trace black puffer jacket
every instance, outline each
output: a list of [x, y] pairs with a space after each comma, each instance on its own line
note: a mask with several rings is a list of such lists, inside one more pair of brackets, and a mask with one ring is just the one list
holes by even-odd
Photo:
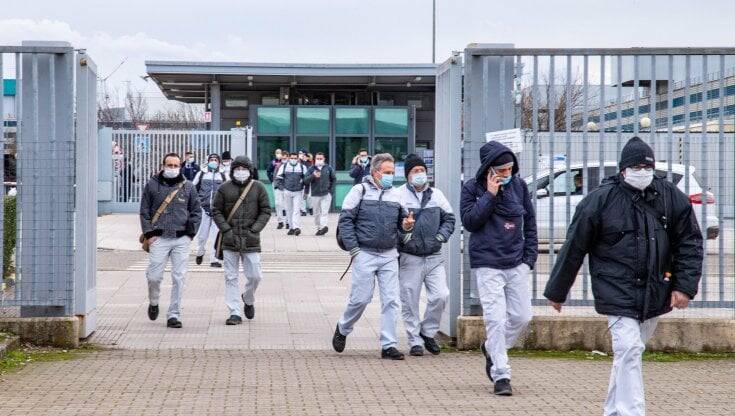
[[[553, 301], [563, 303], [588, 252], [592, 286], [596, 311], [601, 314], [626, 316], [643, 321], [671, 311], [670, 300], [672, 290], [678, 290], [693, 298], [697, 293], [703, 261], [703, 239], [693, 210], [687, 197], [671, 183], [662, 178], [655, 178], [645, 192], [640, 192], [623, 181], [620, 175], [607, 178], [600, 187], [589, 194], [578, 206], [567, 234], [567, 239], [560, 252], [543, 295]], [[658, 214], [641, 207], [645, 202]], [[671, 272], [670, 280], [664, 275]]]
[[[242, 182], [232, 179], [221, 185], [218, 189], [212, 205], [213, 220], [223, 234], [223, 250], [239, 252], [261, 252], [260, 233], [265, 227], [271, 215], [271, 210], [266, 189], [262, 183], [252, 178]], [[244, 189], [252, 181], [253, 185], [231, 221], [227, 223], [227, 218]], [[237, 166], [243, 166], [249, 169], [252, 177], [254, 168], [252, 163], [247, 157], [238, 156], [231, 165], [231, 173]]]

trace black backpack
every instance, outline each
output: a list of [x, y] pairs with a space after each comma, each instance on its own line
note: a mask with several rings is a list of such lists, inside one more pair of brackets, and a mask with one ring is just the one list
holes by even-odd
[[[336, 235], [337, 242], [340, 249], [344, 251], [348, 251], [345, 246], [340, 235], [340, 230], [339, 226], [337, 226]], [[363, 183], [362, 185], [362, 190], [360, 202], [358, 205], [358, 212], [366, 191], [365, 185]]]

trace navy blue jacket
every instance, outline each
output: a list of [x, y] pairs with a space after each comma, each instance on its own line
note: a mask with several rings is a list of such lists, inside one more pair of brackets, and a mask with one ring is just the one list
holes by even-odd
[[182, 168], [181, 167], [182, 174], [187, 180], [192, 181], [196, 175], [201, 169], [199, 165], [195, 162], [191, 163], [186, 162]]
[[371, 165], [371, 158], [368, 158], [368, 162], [364, 166], [360, 164], [353, 164], [351, 169], [348, 175], [353, 178], [353, 184], [356, 185], [362, 183], [364, 177], [370, 176], [371, 172], [370, 173]]
[[[538, 256], [538, 245], [535, 212], [526, 183], [517, 175], [519, 170], [517, 160], [509, 148], [495, 141], [484, 144], [480, 150], [482, 164], [474, 178], [468, 180], [463, 186], [460, 204], [461, 221], [465, 229], [471, 233], [469, 244], [470, 266], [474, 268], [487, 267], [497, 269], [511, 269], [524, 263], [533, 268]], [[513, 177], [510, 183], [501, 187], [495, 196], [486, 190], [487, 176], [491, 162], [503, 153], [511, 153], [515, 162], [512, 172]]]

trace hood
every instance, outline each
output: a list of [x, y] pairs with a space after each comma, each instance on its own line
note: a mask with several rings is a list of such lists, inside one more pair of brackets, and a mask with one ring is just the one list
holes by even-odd
[[486, 175], [490, 167], [491, 162], [504, 153], [509, 153], [512, 155], [514, 163], [512, 170], [512, 175], [518, 174], [519, 170], [519, 165], [515, 154], [506, 146], [496, 141], [490, 141], [482, 146], [479, 151], [480, 153], [481, 165], [476, 174], [475, 178], [478, 183], [486, 183]]
[[234, 159], [234, 160], [230, 166], [232, 172], [236, 167], [244, 167], [252, 171], [253, 167], [253, 164], [251, 160], [246, 156], [239, 156]]

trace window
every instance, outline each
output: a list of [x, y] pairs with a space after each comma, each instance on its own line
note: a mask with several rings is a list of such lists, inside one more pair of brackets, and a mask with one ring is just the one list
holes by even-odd
[[606, 113], [604, 117], [605, 119], [605, 121], [615, 120], [617, 118], [617, 114], [614, 112], [609, 112], [611, 113]]
[[707, 91], [707, 99], [709, 100], [719, 98], [719, 89], [714, 89]]
[[650, 105], [646, 104], [647, 105], [643, 105], [639, 106], [639, 114], [649, 113], [650, 111]]
[[693, 111], [695, 112], [690, 112], [690, 120], [693, 121], [697, 120], [701, 120], [702, 116], [702, 111]]
[[291, 109], [288, 107], [261, 107], [257, 109], [257, 129], [258, 135], [289, 135], [291, 128]]
[[225, 100], [225, 107], [230, 108], [241, 108], [248, 107], [248, 99], [245, 97], [227, 97]]
[[684, 120], [684, 115], [682, 114], [678, 115], [673, 116], [672, 120], [673, 124], [678, 124], [683, 122]]
[[621, 115], [622, 118], [634, 116], [634, 110], [633, 108], [629, 108], [627, 109], [622, 110]]
[[682, 106], [684, 103], [684, 97], [678, 97], [673, 99], [673, 107], [675, 107]]
[[699, 93], [695, 93], [690, 95], [690, 103], [697, 103], [702, 101], [703, 95], [700, 91]]
[[735, 85], [730, 85], [725, 88], [725, 95], [729, 96], [731, 95], [735, 95]]
[[368, 116], [368, 108], [337, 108], [335, 111], [335, 131], [337, 135], [353, 135], [368, 134], [369, 117]]
[[408, 136], [408, 109], [404, 108], [375, 108], [375, 135], [380, 136], [390, 135], [393, 136], [401, 135]]
[[[352, 160], [358, 153], [361, 148], [368, 149], [368, 137], [336, 137], [336, 152], [335, 157], [332, 163], [336, 171], [346, 171], [350, 170], [352, 164]], [[342, 179], [350, 179], [346, 175]]]
[[305, 150], [313, 155], [314, 155], [318, 152], [323, 152], [326, 156], [328, 164], [330, 160], [329, 147], [329, 137], [326, 136], [322, 137], [298, 136], [297, 141], [296, 150]]
[[296, 110], [296, 116], [297, 134], [329, 135], [330, 109], [322, 107], [298, 107]]
[[384, 153], [389, 153], [394, 157], [396, 165], [396, 177], [405, 177], [402, 171], [403, 161], [407, 155], [408, 151], [408, 142], [407, 138], [401, 137], [383, 137], [375, 139], [375, 154]]
[[267, 179], [264, 174], [270, 162], [274, 157], [275, 149], [289, 150], [289, 137], [258, 137], [257, 142], [257, 168], [262, 171], [263, 175], [260, 176], [260, 180]]

